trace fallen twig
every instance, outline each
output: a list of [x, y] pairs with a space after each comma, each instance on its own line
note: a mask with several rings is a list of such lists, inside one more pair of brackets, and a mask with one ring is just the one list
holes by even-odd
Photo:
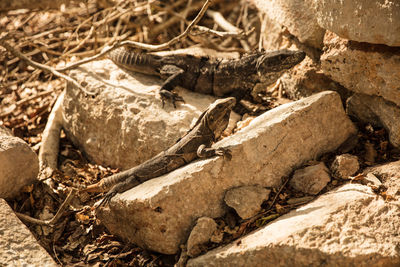
[[5, 117], [11, 114], [12, 114], [15, 109], [16, 108], [26, 103], [27, 102], [31, 101], [37, 98], [46, 96], [54, 92], [54, 90], [48, 90], [50, 91], [45, 91], [24, 99], [19, 100], [21, 101], [16, 102], [13, 109], [1, 114], [0, 115], [0, 119]]
[[56, 76], [64, 79], [73, 84], [85, 93], [85, 94], [90, 95], [95, 95], [94, 91], [93, 93], [88, 91], [83, 87], [74, 79], [69, 76], [62, 73], [53, 68], [43, 64], [34, 61], [30, 59], [23, 54], [19, 51], [14, 48], [7, 42], [3, 39], [0, 39], [0, 45], [7, 49], [9, 51], [15, 56], [20, 58], [24, 60], [30, 65], [34, 67], [51, 73]]
[[[208, 16], [212, 18], [220, 27], [226, 31], [230, 32], [234, 32], [238, 33], [242, 31], [241, 30], [235, 26], [230, 23], [230, 22], [226, 20], [220, 12], [212, 11], [213, 10], [208, 10], [207, 13]], [[243, 47], [246, 51], [250, 51], [250, 47], [245, 40], [240, 40], [240, 42]]]
[[209, 33], [217, 36], [223, 38], [232, 37], [238, 39], [244, 39], [248, 37], [255, 29], [255, 27], [254, 27], [250, 30], [246, 32], [243, 31], [243, 30], [231, 32], [225, 32], [213, 30], [209, 28], [203, 26], [195, 25], [191, 34], [193, 35], [198, 34], [202, 34]]
[[151, 51], [159, 51], [165, 49], [178, 42], [184, 38], [189, 34], [191, 29], [198, 23], [203, 16], [209, 6], [212, 2], [211, 0], [207, 0], [204, 4], [202, 8], [197, 15], [193, 20], [187, 27], [184, 32], [165, 43], [157, 45], [147, 44], [139, 42], [131, 41], [128, 40], [114, 43], [113, 45], [105, 48], [100, 53], [88, 58], [79, 61], [71, 64], [67, 66], [56, 69], [59, 71], [64, 71], [75, 68], [80, 65], [87, 63], [102, 57], [111, 51], [119, 47], [124, 46], [128, 46], [144, 50]]

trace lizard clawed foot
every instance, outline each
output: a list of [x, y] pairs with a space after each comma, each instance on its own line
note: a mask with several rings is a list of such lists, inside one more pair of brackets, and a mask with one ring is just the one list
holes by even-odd
[[231, 160], [232, 158], [231, 150], [228, 148], [222, 147], [215, 149], [215, 154], [219, 156], [223, 156], [225, 158], [223, 159]]
[[203, 144], [199, 146], [197, 152], [198, 157], [203, 158], [207, 158], [215, 156], [222, 156], [226, 159], [230, 161], [232, 157], [230, 148], [228, 147], [212, 148], [205, 148], [207, 147]]
[[176, 102], [185, 102], [183, 98], [177, 94], [177, 93], [166, 90], [160, 90], [159, 94], [160, 94], [162, 102], [162, 106], [164, 109], [165, 101], [166, 100], [171, 100], [171, 101], [173, 105], [175, 109], [176, 107]]
[[112, 198], [113, 197], [118, 193], [116, 192], [109, 191], [108, 194], [107, 192], [98, 206], [99, 207], [100, 207], [104, 206], [109, 205], [110, 202]]

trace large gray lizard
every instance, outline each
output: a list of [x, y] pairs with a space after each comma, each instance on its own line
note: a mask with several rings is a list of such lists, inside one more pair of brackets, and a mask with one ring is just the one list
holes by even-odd
[[133, 187], [148, 180], [170, 172], [198, 158], [211, 157], [217, 155], [230, 157], [230, 151], [226, 148], [211, 148], [211, 145], [217, 140], [228, 125], [230, 114], [232, 109], [236, 103], [236, 99], [232, 97], [215, 100], [201, 115], [193, 127], [180, 140], [167, 150], [160, 153], [154, 157], [135, 167], [103, 179], [99, 182], [88, 187], [81, 191], [92, 192], [105, 191], [112, 186], [111, 190], [106, 193], [100, 205], [108, 203], [115, 194], [124, 192]]
[[110, 51], [109, 57], [113, 62], [121, 68], [127, 70], [146, 74], [159, 76], [165, 80], [161, 87], [159, 92], [164, 106], [164, 101], [167, 99], [171, 100], [174, 106], [176, 101], [183, 101], [183, 98], [172, 91], [177, 85], [193, 91], [201, 93], [210, 94], [220, 97], [225, 96], [235, 96], [238, 100], [247, 94], [259, 83], [268, 85], [274, 82], [286, 71], [301, 62], [305, 57], [305, 53], [301, 51], [281, 50], [270, 52], [257, 52], [243, 56], [237, 59], [222, 60], [205, 57], [198, 57], [187, 55], [160, 56], [146, 53], [135, 53], [123, 47]]

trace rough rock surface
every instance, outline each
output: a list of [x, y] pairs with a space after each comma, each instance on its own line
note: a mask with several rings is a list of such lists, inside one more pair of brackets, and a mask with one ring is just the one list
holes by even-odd
[[183, 89], [176, 90], [185, 100], [187, 104], [179, 104], [176, 110], [171, 103], [166, 103], [164, 109], [158, 94], [158, 90], [162, 81], [155, 77], [132, 73], [127, 73], [121, 70], [109, 60], [86, 63], [79, 69], [71, 72], [71, 76], [75, 77], [80, 82], [86, 83], [89, 89], [99, 93], [94, 97], [86, 97], [76, 88], [68, 84], [63, 106], [64, 119], [63, 126], [69, 138], [94, 162], [105, 165], [125, 169], [135, 166], [143, 162], [174, 144], [190, 127], [193, 122], [216, 98], [210, 96], [193, 93]]
[[361, 184], [368, 185], [369, 185], [374, 188], [379, 188], [382, 184], [382, 182], [372, 173], [370, 172], [366, 174], [364, 178], [363, 176], [363, 180], [361, 180]]
[[240, 239], [229, 245], [211, 251], [188, 262], [188, 267], [203, 266], [337, 266], [400, 266], [400, 261], [399, 247], [400, 239], [398, 232], [400, 225], [400, 203], [392, 201], [387, 202], [373, 193], [370, 187], [357, 184], [347, 184], [321, 196], [316, 200], [281, 217], [262, 228]]
[[364, 174], [372, 173], [373, 174], [388, 188], [387, 193], [388, 194], [396, 198], [396, 200], [399, 200], [400, 196], [400, 161], [394, 161], [396, 162], [387, 163], [380, 165], [368, 168], [364, 170]]
[[11, 198], [18, 194], [23, 186], [31, 184], [36, 181], [39, 169], [39, 164], [37, 155], [28, 145], [28, 144], [21, 139], [12, 135], [10, 131], [0, 125], [0, 198]]
[[315, 63], [309, 57], [305, 57], [307, 58], [290, 70], [285, 73], [280, 79], [282, 83], [284, 89], [289, 98], [298, 100], [299, 99], [310, 96], [313, 94], [324, 91], [329, 90], [338, 92], [341, 96], [342, 99], [346, 99], [349, 95], [350, 91], [345, 88], [325, 75], [320, 68], [320, 65]]
[[[389, 140], [391, 144], [397, 147], [400, 147], [400, 107], [391, 102], [387, 101], [380, 97], [366, 95], [364, 94], [355, 94], [347, 100], [346, 111], [350, 115], [356, 117], [359, 121], [372, 124], [373, 126], [384, 127], [389, 134]], [[400, 66], [400, 60], [399, 63]]]
[[328, 0], [314, 0], [315, 7], [316, 11], [315, 16], [319, 25], [323, 28], [333, 32], [344, 38], [360, 42], [365, 42], [377, 44], [384, 44], [390, 46], [400, 46], [400, 2], [397, 0], [356, 0], [350, 1]]
[[0, 199], [0, 265], [3, 266], [58, 266], [44, 248], [39, 245], [39, 244], [29, 230], [17, 217], [4, 199]]
[[358, 160], [358, 157], [350, 154], [341, 154], [343, 155], [336, 156], [336, 157], [332, 164], [330, 169], [331, 169], [333, 176], [337, 178], [347, 179], [358, 171], [360, 167]]
[[305, 193], [314, 195], [319, 193], [331, 180], [328, 169], [322, 161], [318, 164], [314, 165], [303, 168], [295, 171], [292, 178], [289, 183], [294, 189]]
[[192, 257], [199, 255], [201, 253], [201, 249], [200, 246], [210, 241], [211, 238], [213, 234], [217, 229], [217, 225], [215, 221], [211, 218], [206, 217], [202, 217], [198, 219], [196, 224], [193, 228], [189, 236], [187, 243], [187, 254]]
[[360, 93], [371, 95], [381, 96], [387, 100], [395, 103], [400, 106], [400, 92], [399, 88], [400, 80], [400, 47], [390, 47], [382, 45], [376, 45], [345, 40], [339, 37], [331, 32], [327, 32], [324, 39], [325, 46], [324, 53], [321, 57], [321, 67], [324, 73], [348, 89]]
[[261, 209], [261, 205], [264, 201], [268, 199], [271, 190], [265, 188], [261, 186], [255, 185], [253, 186], [244, 186], [230, 189], [226, 193], [224, 199], [225, 203], [236, 211], [239, 216], [243, 219], [247, 219], [252, 217], [258, 213]]
[[322, 47], [322, 41], [325, 30], [319, 26], [315, 17], [314, 16], [314, 11], [312, 7], [312, 1], [310, 0], [305, 1], [289, 0], [284, 1], [280, 0], [273, 0], [269, 1], [259, 0], [253, 0], [259, 10], [263, 12], [271, 19], [275, 21], [279, 24], [286, 27], [291, 34], [297, 37], [300, 41], [313, 47], [320, 48]]
[[161, 177], [150, 180], [123, 193], [114, 197], [108, 207], [96, 210], [98, 217], [110, 232], [148, 249], [167, 254], [176, 254], [180, 245], [186, 241], [191, 227], [196, 219], [205, 216], [212, 218], [221, 217], [226, 211], [223, 199], [226, 191], [234, 187], [257, 184], [266, 187], [275, 187], [280, 185], [282, 177], [289, 175], [294, 168], [299, 167], [308, 160], [313, 159], [326, 152], [334, 150], [357, 130], [345, 114], [338, 94], [334, 92], [323, 92], [299, 101], [283, 105], [267, 112], [251, 121], [248, 126], [217, 143], [216, 147], [231, 146], [232, 160], [228, 161], [220, 157], [196, 161]]

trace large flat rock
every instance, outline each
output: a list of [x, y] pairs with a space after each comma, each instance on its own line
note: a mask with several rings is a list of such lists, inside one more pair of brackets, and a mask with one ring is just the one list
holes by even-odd
[[200, 266], [400, 266], [399, 241], [398, 230], [400, 226], [400, 202], [387, 202], [381, 197], [377, 197], [368, 186], [356, 184], [347, 184], [318, 198], [314, 201], [283, 216], [264, 227], [229, 245], [211, 251], [204, 255], [189, 261], [187, 265], [191, 267]]
[[141, 163], [169, 147], [177, 141], [190, 127], [194, 119], [198, 117], [215, 99], [211, 96], [198, 94], [179, 88], [175, 90], [184, 98], [186, 104], [179, 104], [176, 109], [168, 102], [163, 109], [158, 92], [162, 81], [156, 77], [130, 72], [124, 72], [109, 60], [104, 60], [88, 63], [70, 73], [79, 82], [84, 84], [88, 90], [97, 92], [96, 97], [86, 96], [71, 84], [68, 84], [63, 104], [63, 127], [66, 131], [69, 139], [85, 153], [90, 160], [99, 164], [126, 169]]
[[315, 16], [319, 25], [323, 28], [333, 32], [344, 38], [361, 42], [365, 42], [379, 44], [384, 44], [390, 46], [400, 46], [400, 2], [397, 0], [354, 0], [350, 1], [336, 0], [314, 0], [316, 11]]
[[12, 135], [10, 131], [4, 127], [0, 126], [0, 198], [11, 198], [16, 196], [20, 191], [23, 186], [31, 184], [37, 181], [37, 177], [39, 170], [39, 164], [37, 155], [29, 146], [25, 141]]
[[0, 266], [42, 266], [46, 267], [51, 266], [58, 266], [44, 248], [39, 245], [39, 244], [29, 230], [17, 217], [4, 199], [0, 198]]
[[382, 45], [376, 45], [354, 42], [343, 39], [331, 32], [327, 32], [324, 39], [325, 47], [324, 53], [321, 57], [321, 67], [324, 73], [348, 89], [360, 93], [371, 95], [380, 96], [400, 106], [400, 92], [399, 88], [400, 82], [400, 47], [389, 47]]
[[113, 198], [109, 207], [98, 210], [97, 216], [111, 232], [145, 248], [167, 254], [173, 254], [177, 252], [180, 244], [185, 242], [196, 219], [204, 216], [214, 218], [221, 216], [227, 211], [223, 201], [226, 190], [245, 185], [259, 185], [265, 187], [278, 187], [281, 183], [281, 178], [290, 174], [294, 168], [298, 167], [308, 160], [317, 158], [321, 154], [334, 150], [350, 136], [357, 131], [344, 112], [339, 95], [334, 92], [326, 91], [296, 102], [280, 106], [256, 118], [245, 128], [231, 136], [220, 141], [216, 146], [231, 146], [233, 159], [229, 161], [219, 157], [203, 160], [199, 160], [158, 178], [150, 180]]

